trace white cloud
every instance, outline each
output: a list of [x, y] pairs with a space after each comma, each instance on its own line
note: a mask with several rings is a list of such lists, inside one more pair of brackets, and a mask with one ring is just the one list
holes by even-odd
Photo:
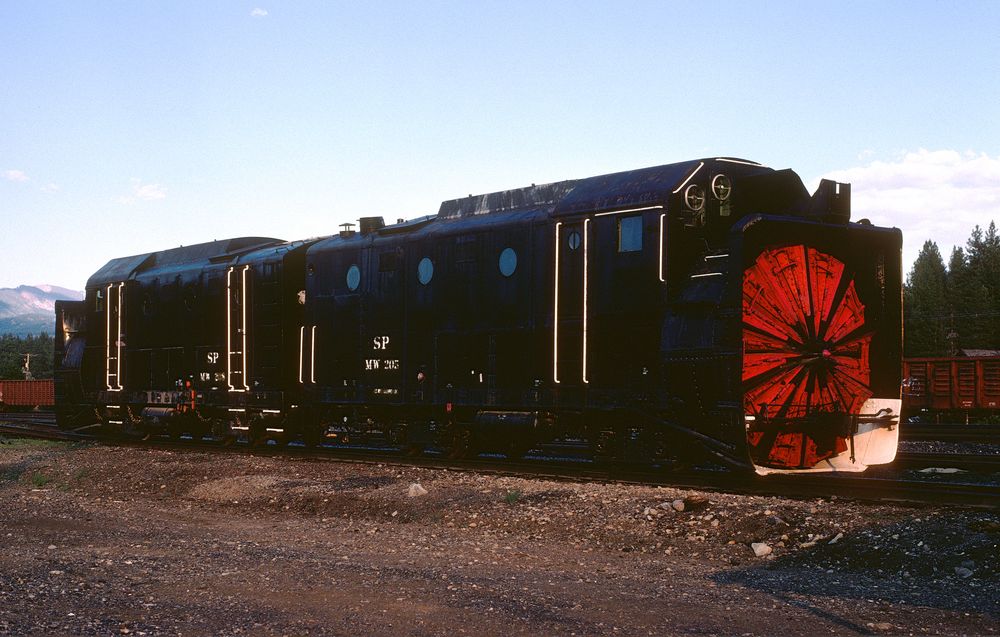
[[118, 201], [123, 204], [128, 205], [135, 203], [137, 201], [150, 201], [164, 199], [167, 193], [166, 189], [159, 184], [142, 184], [141, 180], [132, 178], [132, 192], [128, 195], [119, 197]]
[[41, 191], [47, 193], [52, 193], [56, 192], [60, 190], [60, 186], [58, 184], [50, 182], [40, 188]]
[[987, 227], [991, 220], [1000, 221], [1000, 156], [992, 157], [987, 154], [949, 150], [932, 151], [921, 149], [914, 152], [906, 152], [891, 160], [876, 160], [865, 165], [831, 172], [823, 177], [852, 184], [852, 219], [869, 218], [874, 224], [899, 227], [904, 235], [904, 271], [908, 272], [922, 245], [928, 239], [936, 242], [946, 263], [954, 246], [964, 246], [974, 226]]
[[10, 181], [15, 182], [24, 182], [29, 180], [29, 177], [24, 172], [20, 170], [6, 170], [3, 174], [4, 178]]
[[262, 8], [255, 8], [249, 13], [253, 17], [264, 17], [268, 15], [268, 11]]

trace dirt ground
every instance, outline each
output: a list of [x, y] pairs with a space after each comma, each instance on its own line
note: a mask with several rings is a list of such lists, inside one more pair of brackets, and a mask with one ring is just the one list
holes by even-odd
[[800, 500], [695, 492], [664, 488], [546, 481], [339, 461], [8, 440], [0, 448], [0, 634], [21, 635], [732, 635], [909, 634], [988, 635], [1000, 633], [1000, 513], [875, 505], [832, 500]]

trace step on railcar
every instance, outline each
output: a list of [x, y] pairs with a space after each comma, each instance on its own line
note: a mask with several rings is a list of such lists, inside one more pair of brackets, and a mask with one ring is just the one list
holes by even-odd
[[901, 236], [899, 231], [850, 221], [850, 186], [824, 180], [811, 196], [795, 173], [732, 158], [712, 158], [444, 201], [436, 215], [385, 226], [382, 217], [368, 217], [330, 237], [289, 243], [273, 239], [244, 238], [113, 260], [90, 279], [85, 302], [60, 302], [57, 312], [57, 402], [63, 427], [97, 419], [104, 427], [367, 447], [414, 453], [475, 454], [575, 453], [590, 459], [659, 463], [696, 453], [760, 472], [855, 471], [894, 459], [900, 403], [901, 331]]

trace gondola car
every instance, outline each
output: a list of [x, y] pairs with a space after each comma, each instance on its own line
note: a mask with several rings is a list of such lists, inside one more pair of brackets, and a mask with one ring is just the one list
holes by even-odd
[[572, 448], [590, 459], [657, 464], [696, 453], [759, 472], [855, 471], [894, 459], [900, 404], [901, 332], [901, 236], [898, 230], [850, 222], [850, 186], [824, 180], [811, 196], [795, 173], [732, 158], [712, 158], [444, 201], [436, 215], [385, 225], [381, 217], [368, 217], [330, 237], [291, 243], [270, 239], [235, 239], [111, 261], [88, 281], [86, 300], [57, 307], [57, 399], [61, 424], [73, 427], [89, 420], [138, 432], [196, 433], [377, 448], [399, 452], [463, 455], [490, 452], [513, 456]]

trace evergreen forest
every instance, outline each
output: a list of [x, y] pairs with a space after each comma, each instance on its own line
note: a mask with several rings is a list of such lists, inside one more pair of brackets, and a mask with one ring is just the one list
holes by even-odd
[[904, 290], [904, 355], [908, 357], [933, 356], [952, 356], [969, 349], [1000, 350], [1000, 240], [995, 223], [991, 221], [986, 231], [976, 225], [964, 248], [955, 246], [946, 264], [936, 243], [931, 240], [925, 242], [908, 275]]
[[30, 354], [30, 368], [33, 378], [38, 379], [52, 378], [53, 368], [53, 337], [46, 333], [41, 333], [36, 336], [21, 337], [8, 334], [0, 335], [0, 379], [25, 379], [23, 368], [26, 354]]

